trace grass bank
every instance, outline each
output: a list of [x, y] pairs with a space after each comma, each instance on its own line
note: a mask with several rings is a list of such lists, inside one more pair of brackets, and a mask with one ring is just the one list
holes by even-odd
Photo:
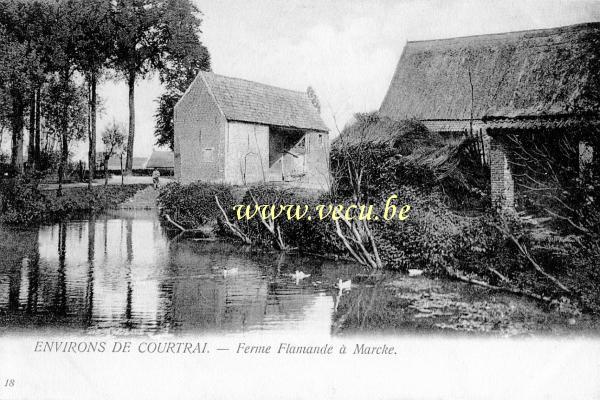
[[138, 191], [148, 186], [144, 184], [119, 186], [96, 186], [91, 189], [85, 188], [64, 188], [62, 196], [58, 197], [55, 191], [41, 191], [35, 182], [27, 181], [20, 179], [4, 180], [0, 182], [0, 223], [11, 225], [32, 225], [63, 220], [101, 211], [105, 209], [114, 207], [131, 197]]
[[399, 274], [389, 274], [378, 283], [355, 285], [350, 292], [346, 292], [341, 297], [335, 314], [334, 335], [356, 335], [368, 333], [416, 335], [427, 334], [435, 335], [444, 334], [513, 337], [539, 335], [546, 336], [585, 335], [596, 336], [600, 325], [600, 319], [594, 315], [584, 314], [564, 303], [550, 304], [461, 282], [425, 277], [410, 278]]

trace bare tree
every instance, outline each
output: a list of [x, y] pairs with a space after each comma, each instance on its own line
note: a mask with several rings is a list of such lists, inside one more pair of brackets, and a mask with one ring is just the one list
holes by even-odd
[[[122, 125], [117, 123], [114, 120], [110, 125], [106, 127], [102, 133], [102, 139], [105, 148], [104, 157], [104, 164], [105, 186], [108, 185], [108, 165], [110, 157], [121, 152], [124, 146], [126, 139], [125, 129]], [[121, 170], [122, 168], [122, 160], [121, 162]]]
[[[332, 174], [337, 184], [347, 184], [351, 189], [351, 201], [355, 204], [368, 204], [370, 200], [368, 194], [364, 189], [365, 179], [367, 179], [366, 169], [378, 161], [370, 148], [371, 136], [368, 129], [359, 129], [350, 134], [342, 134], [337, 138], [336, 149], [338, 153], [337, 162], [332, 167]], [[369, 220], [354, 218], [349, 221], [343, 218], [335, 219], [336, 233], [348, 251], [357, 262], [372, 269], [382, 269], [383, 267], [376, 240], [372, 232]]]

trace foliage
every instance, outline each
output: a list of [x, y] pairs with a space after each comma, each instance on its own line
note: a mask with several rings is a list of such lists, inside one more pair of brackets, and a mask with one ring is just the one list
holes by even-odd
[[[253, 207], [257, 204], [273, 206], [277, 209], [281, 206], [289, 203], [293, 195], [292, 189], [266, 184], [257, 184], [248, 187], [240, 203], [242, 205]], [[238, 221], [246, 235], [252, 238], [257, 243], [270, 246], [275, 245], [273, 241], [275, 238], [273, 233], [269, 231], [269, 228], [262, 223], [258, 216], [249, 221]], [[276, 234], [278, 229], [281, 229], [281, 225], [282, 221], [278, 219], [272, 222], [272, 227]], [[232, 211], [232, 218], [238, 219]], [[288, 242], [284, 238], [284, 243]]]
[[113, 13], [115, 46], [113, 53], [113, 60], [115, 68], [128, 78], [133, 75], [134, 80], [136, 76], [142, 77], [158, 65], [160, 57], [159, 42], [159, 32], [156, 28], [160, 21], [160, 13], [159, 2], [155, 0], [120, 0], [115, 2]]
[[379, 245], [382, 260], [387, 268], [405, 271], [410, 268], [423, 269], [435, 274], [443, 273], [444, 269], [453, 263], [456, 257], [457, 241], [466, 222], [451, 210], [446, 203], [446, 198], [440, 192], [430, 191], [424, 191], [411, 186], [401, 186], [395, 191], [399, 196], [397, 204], [410, 204], [411, 209], [408, 219], [401, 221], [394, 219], [387, 221], [380, 221], [374, 225], [373, 229]]
[[[335, 190], [340, 197], [352, 196], [356, 184], [360, 183], [360, 193], [365, 201], [388, 194], [390, 186], [398, 186], [410, 182], [411, 186], [427, 192], [439, 189], [448, 195], [448, 200], [455, 206], [469, 207], [489, 204], [488, 183], [489, 170], [477, 162], [478, 158], [473, 156], [473, 142], [469, 139], [445, 139], [438, 134], [428, 131], [423, 124], [415, 120], [394, 121], [375, 113], [355, 114], [355, 121], [343, 129], [342, 135], [333, 142], [331, 154], [331, 169], [336, 181]], [[353, 160], [353, 164], [361, 166], [360, 182], [350, 178], [352, 170], [347, 165], [347, 160]]]
[[115, 29], [114, 22], [112, 17], [110, 3], [100, 0], [72, 0], [71, 3], [77, 12], [73, 12], [73, 23], [78, 39], [75, 43], [75, 48], [78, 56], [75, 60], [77, 67], [86, 77], [88, 81], [97, 76], [107, 65], [113, 49]]
[[75, 61], [78, 69], [84, 76], [89, 90], [89, 106], [90, 125], [88, 131], [88, 147], [89, 183], [90, 187], [95, 174], [96, 154], [96, 121], [98, 110], [97, 85], [103, 70], [108, 67], [109, 60], [112, 54], [114, 39], [114, 25], [111, 16], [111, 3], [101, 0], [76, 0], [80, 13], [78, 13], [76, 23], [79, 39], [76, 44], [79, 56]]
[[22, 225], [63, 220], [80, 215], [100, 211], [107, 208], [114, 207], [132, 196], [147, 185], [138, 185], [95, 187], [91, 190], [84, 188], [71, 188], [65, 196], [57, 197], [54, 191], [40, 191], [35, 181], [29, 181], [21, 177], [16, 179], [0, 180], [0, 221], [7, 224]]
[[[599, 134], [600, 130], [597, 125], [582, 122], [570, 127], [568, 131], [548, 129], [544, 135], [523, 134], [503, 136], [503, 143], [508, 152], [515, 183], [515, 200], [518, 207], [540, 222], [535, 225], [516, 230], [523, 247], [540, 266], [556, 275], [559, 279], [585, 307], [600, 310], [600, 300], [596, 294], [598, 287], [597, 271], [600, 265], [600, 163], [595, 153], [591, 159], [580, 158], [580, 147], [582, 143], [596, 150], [600, 144]], [[545, 283], [534, 282], [538, 292]]]
[[46, 215], [47, 205], [46, 199], [42, 192], [38, 190], [34, 182], [28, 182], [20, 177], [15, 179], [8, 179], [0, 180], [0, 220], [5, 223], [12, 224], [27, 224], [36, 221], [40, 221], [44, 219]]
[[23, 148], [23, 117], [25, 110], [25, 92], [31, 89], [33, 76], [39, 72], [40, 62], [38, 55], [31, 47], [19, 41], [18, 37], [1, 24], [7, 10], [13, 7], [8, 7], [4, 12], [0, 13], [0, 124], [3, 125], [10, 121], [12, 133], [12, 161], [13, 167], [20, 171], [23, 169], [23, 160], [21, 155]]
[[[42, 113], [44, 120], [44, 125], [48, 135], [58, 141], [64, 133], [65, 119], [67, 130], [66, 134], [68, 142], [80, 141], [84, 138], [87, 132], [88, 115], [87, 98], [87, 90], [83, 85], [79, 85], [72, 81], [68, 81], [66, 87], [55, 74], [49, 78], [49, 80], [42, 93]], [[65, 109], [67, 113], [64, 114]]]
[[161, 187], [158, 199], [161, 214], [168, 215], [186, 228], [191, 229], [199, 227], [208, 224], [216, 227], [221, 216], [221, 213], [215, 201], [215, 196], [218, 196], [219, 200], [225, 209], [231, 210], [234, 204], [234, 192], [231, 186], [220, 184], [214, 184], [202, 182], [193, 183], [188, 185], [183, 185], [177, 182], [173, 182]]
[[172, 0], [166, 3], [167, 11], [164, 12], [163, 17], [166, 21], [163, 33], [162, 46], [165, 56], [163, 57], [159, 73], [161, 81], [166, 87], [165, 91], [157, 100], [158, 106], [155, 115], [155, 130], [156, 144], [160, 146], [168, 146], [172, 151], [174, 147], [174, 106], [196, 77], [199, 71], [210, 71], [210, 56], [206, 48], [199, 39], [201, 19], [199, 10], [188, 0]]
[[[184, 91], [200, 69], [207, 70], [211, 67], [207, 48], [200, 41], [201, 14], [190, 0], [58, 0], [52, 1], [0, 0], [0, 127], [10, 125], [13, 132], [13, 164], [22, 170], [22, 154], [24, 115], [29, 107], [31, 121], [40, 121], [39, 115], [34, 111], [41, 104], [36, 92], [42, 87], [47, 101], [41, 106], [45, 124], [40, 125], [47, 135], [40, 135], [55, 142], [57, 134], [71, 137], [81, 137], [81, 126], [89, 130], [90, 143], [95, 143], [96, 85], [106, 69], [112, 68], [126, 78], [130, 89], [130, 114], [128, 167], [131, 161], [135, 129], [134, 108], [134, 89], [136, 81], [157, 70], [162, 83], [166, 84], [169, 95], [179, 95], [177, 91]], [[86, 82], [90, 93], [84, 92], [84, 103], [80, 102], [79, 89], [73, 90], [83, 78]], [[59, 140], [62, 149], [61, 172], [66, 164], [68, 140]], [[172, 113], [172, 105], [160, 108], [167, 114]], [[86, 113], [81, 105], [86, 104], [91, 109]], [[89, 155], [93, 158], [94, 148], [90, 147]], [[34, 150], [33, 154], [37, 159], [38, 151]]]
[[105, 150], [104, 154], [105, 160], [108, 160], [112, 155], [120, 153], [125, 147], [126, 140], [126, 136], [125, 129], [123, 125], [118, 123], [113, 120], [102, 132], [102, 141], [104, 145]]
[[[162, 82], [177, 88], [176, 80], [181, 79], [188, 85], [199, 68], [209, 68], [208, 52], [199, 40], [200, 26], [199, 10], [188, 0], [170, 0], [166, 1], [152, 0], [118, 0], [116, 4], [114, 15], [116, 27], [114, 61], [115, 68], [125, 76], [130, 90], [130, 107], [133, 107], [135, 80], [154, 70], [158, 71]], [[131, 171], [133, 147], [135, 132], [135, 121], [132, 117], [134, 110], [130, 108], [130, 119], [127, 164], [127, 169]]]
[[[337, 235], [334, 223], [329, 219], [320, 220], [312, 218], [312, 220], [302, 219], [298, 221], [294, 220], [289, 221], [285, 219], [281, 221], [282, 230], [290, 245], [298, 249], [302, 252], [309, 252], [327, 255], [346, 255], [346, 250], [340, 239]], [[308, 205], [309, 209], [314, 210], [317, 205], [325, 205], [330, 203], [332, 198], [327, 194], [317, 194], [298, 190], [291, 193], [287, 200], [289, 204]]]
[[171, 88], [176, 88], [184, 92], [200, 70], [210, 71], [210, 56], [207, 49], [200, 40], [201, 13], [191, 0], [167, 0], [163, 5], [161, 10], [160, 33], [160, 47], [162, 56], [159, 71], [161, 82]]
[[167, 147], [173, 151], [174, 149], [174, 109], [175, 105], [181, 97], [181, 95], [168, 91], [162, 94], [157, 100], [158, 106], [155, 115], [155, 129], [156, 145]]
[[40, 157], [38, 161], [37, 167], [38, 171], [44, 174], [50, 174], [56, 172], [56, 168], [59, 162], [60, 158], [60, 153], [56, 151], [49, 150], [45, 150], [40, 153]]

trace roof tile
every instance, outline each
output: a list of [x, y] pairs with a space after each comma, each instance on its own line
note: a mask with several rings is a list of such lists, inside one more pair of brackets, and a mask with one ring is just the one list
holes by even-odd
[[262, 124], [324, 131], [328, 130], [317, 110], [312, 104], [307, 94], [302, 92], [285, 89], [236, 78], [227, 77], [208, 72], [200, 72], [206, 83], [210, 88], [214, 97], [228, 120], [258, 123]]

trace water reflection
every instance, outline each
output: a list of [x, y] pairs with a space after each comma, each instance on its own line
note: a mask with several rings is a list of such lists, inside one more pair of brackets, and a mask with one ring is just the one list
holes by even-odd
[[[36, 230], [0, 229], [0, 313], [3, 331], [35, 329], [72, 329], [90, 332], [176, 332], [180, 333], [253, 331], [260, 330], [291, 330], [295, 332], [327, 333], [330, 329], [336, 291], [329, 288], [340, 278], [346, 278], [357, 272], [355, 267], [316, 259], [270, 254], [257, 254], [235, 245], [220, 243], [171, 242], [153, 212], [120, 211], [85, 220], [40, 227]], [[297, 283], [290, 275], [296, 268], [311, 274], [310, 278]]]

